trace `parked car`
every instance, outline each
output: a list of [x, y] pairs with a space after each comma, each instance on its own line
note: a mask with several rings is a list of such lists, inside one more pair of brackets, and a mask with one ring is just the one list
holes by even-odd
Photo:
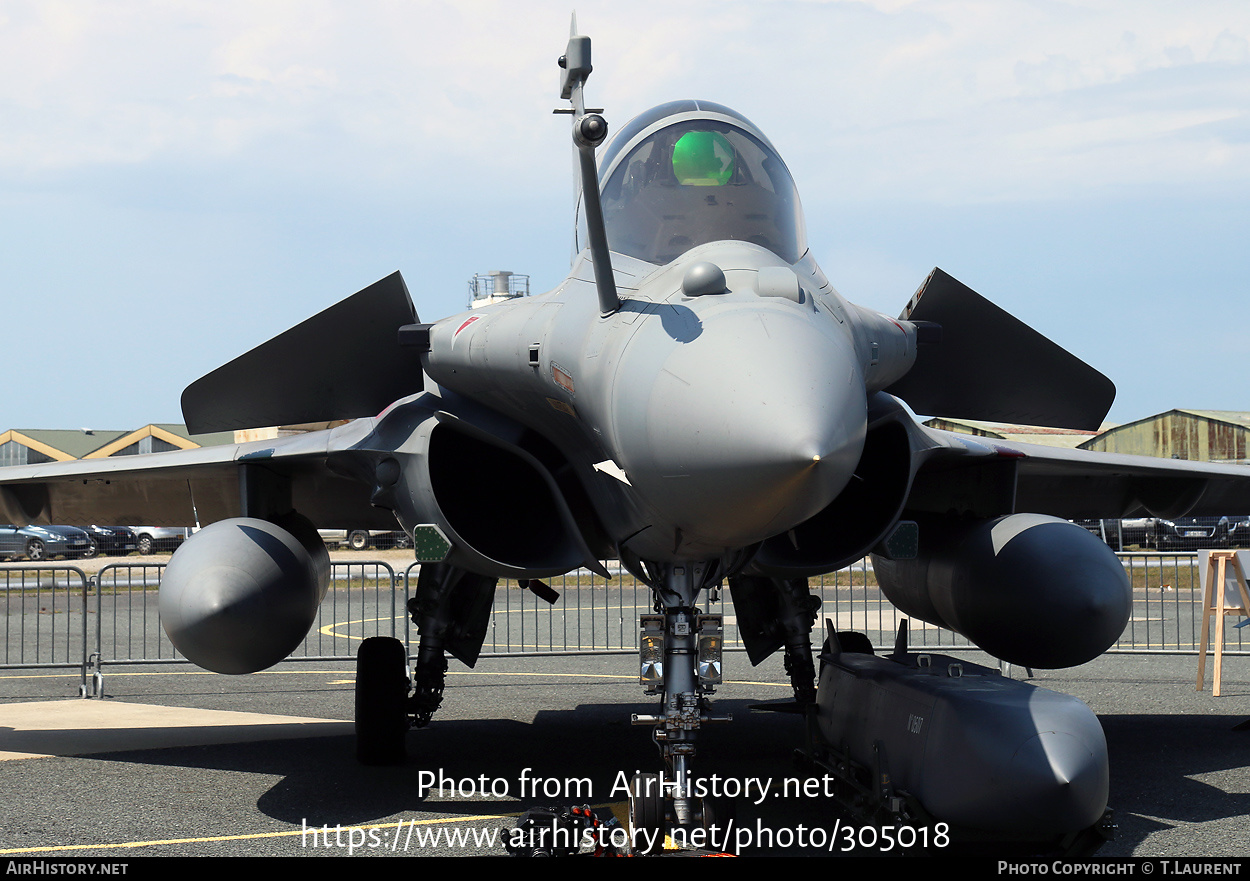
[[1156, 520], [1154, 530], [1154, 546], [1159, 550], [1187, 550], [1225, 548], [1230, 547], [1230, 518], [1226, 516], [1205, 516], [1203, 517], [1182, 517], [1169, 520], [1161, 518]]
[[130, 526], [136, 537], [137, 550], [143, 555], [147, 555], [157, 551], [174, 551], [192, 533], [192, 529], [188, 527], [172, 527]]
[[328, 548], [344, 546], [354, 550], [364, 550], [372, 547], [380, 549], [409, 547], [411, 542], [407, 534], [401, 530], [364, 530], [320, 529], [319, 533]]
[[1229, 547], [1250, 548], [1250, 515], [1229, 515]]
[[1080, 520], [1072, 521], [1099, 536], [1114, 550], [1119, 551], [1129, 550], [1135, 547], [1144, 550], [1153, 546], [1155, 539], [1155, 529], [1156, 517], [1091, 520]]
[[1152, 548], [1162, 551], [1186, 551], [1211, 548], [1250, 547], [1250, 515], [1187, 517], [1169, 519], [1149, 517], [1097, 520], [1081, 520], [1073, 521], [1101, 537], [1115, 550], [1123, 550], [1136, 546], [1142, 549]]
[[1071, 522], [1084, 528], [1096, 535], [1104, 541], [1113, 549], [1118, 551], [1123, 549], [1120, 542], [1119, 521], [1113, 519], [1091, 520], [1075, 520]]
[[0, 557], [14, 558], [23, 556], [33, 563], [57, 557], [78, 558], [90, 556], [90, 542], [84, 530], [69, 526], [36, 526], [18, 527], [11, 525], [0, 525]]
[[1119, 521], [1119, 531], [1125, 546], [1136, 545], [1144, 550], [1152, 544], [1157, 518], [1151, 517], [1139, 517], [1135, 518], [1126, 518]]
[[138, 545], [136, 536], [133, 530], [123, 526], [102, 526], [93, 524], [82, 528], [87, 534], [91, 544], [90, 551], [86, 556], [94, 556], [101, 554], [108, 556], [124, 556], [136, 550]]

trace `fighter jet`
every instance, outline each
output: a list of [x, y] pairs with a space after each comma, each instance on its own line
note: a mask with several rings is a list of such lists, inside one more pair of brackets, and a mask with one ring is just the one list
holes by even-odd
[[[911, 683], [934, 666], [899, 648], [887, 659], [847, 634], [826, 637], [818, 690], [810, 637], [818, 612], [806, 580], [872, 554], [880, 589], [904, 613], [963, 634], [991, 655], [1020, 666], [1063, 667], [1090, 661], [1117, 640], [1132, 600], [1123, 570], [1107, 546], [1066, 518], [1218, 513], [1246, 507], [1250, 470], [1001, 443], [927, 429], [908, 412], [1095, 429], [1115, 395], [1107, 378], [936, 268], [895, 319], [851, 304], [831, 286], [808, 247], [798, 190], [777, 149], [753, 123], [727, 106], [695, 99], [664, 104], [632, 118], [609, 142], [607, 121], [583, 101], [591, 66], [589, 37], [573, 35], [558, 65], [578, 163], [577, 251], [569, 276], [552, 291], [425, 324], [396, 272], [192, 383], [181, 400], [191, 433], [349, 419], [337, 428], [274, 440], [114, 459], [0, 469], [0, 519], [6, 522], [208, 523], [172, 556], [160, 589], [162, 622], [181, 653], [208, 670], [251, 673], [280, 661], [304, 639], [327, 587], [328, 558], [317, 527], [405, 528], [423, 562], [409, 609], [421, 635], [411, 678], [403, 644], [377, 637], [359, 649], [356, 708], [359, 758], [379, 765], [403, 760], [408, 728], [429, 724], [442, 699], [448, 654], [473, 666], [481, 649], [497, 580], [529, 582], [617, 560], [653, 591], [656, 612], [640, 620], [641, 678], [660, 710], [633, 721], [653, 728], [665, 771], [636, 778], [630, 814], [641, 829], [715, 825], [715, 806], [691, 795], [700, 727], [716, 719], [708, 697], [720, 679], [721, 619], [698, 611], [700, 593], [727, 582], [750, 660], [757, 664], [780, 650], [827, 767], [881, 769], [874, 745], [888, 743], [899, 791], [887, 800], [899, 816], [951, 802], [976, 802], [966, 825], [1028, 827], [1063, 836], [1094, 826], [1106, 807], [1107, 771], [1101, 729], [1027, 690], [948, 684], [936, 692]], [[922, 773], [934, 751], [960, 763], [933, 794]], [[1005, 757], [989, 783], [978, 744]]]

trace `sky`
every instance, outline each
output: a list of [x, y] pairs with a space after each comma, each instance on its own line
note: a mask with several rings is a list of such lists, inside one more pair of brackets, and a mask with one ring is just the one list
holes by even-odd
[[[571, 6], [561, 3], [293, 0], [3, 0], [0, 4], [0, 331], [8, 376], [0, 385], [0, 432], [10, 428], [131, 429], [152, 422], [180, 422], [179, 395], [199, 376], [395, 270], [401, 270], [423, 321], [466, 309], [469, 278], [496, 268], [529, 274], [534, 293], [555, 287], [569, 268], [573, 196], [568, 117], [552, 116]], [[691, 96], [730, 105], [760, 126], [785, 158], [802, 194], [811, 251], [841, 294], [855, 302], [896, 315], [932, 267], [939, 266], [1105, 373], [1120, 391], [1110, 419], [1128, 422], [1176, 407], [1250, 411], [1246, 334], [1250, 319], [1250, 3], [1234, 2], [959, 0], [689, 0], [682, 2], [578, 2], [578, 29], [594, 41], [588, 97], [615, 129], [653, 104]]]

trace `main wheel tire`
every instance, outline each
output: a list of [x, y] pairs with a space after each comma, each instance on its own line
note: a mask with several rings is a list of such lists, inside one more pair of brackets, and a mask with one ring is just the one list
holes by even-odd
[[646, 855], [658, 852], [663, 848], [665, 825], [665, 800], [661, 785], [663, 777], [657, 773], [640, 773], [632, 779], [629, 800], [629, 815], [631, 840], [636, 852]]
[[46, 548], [43, 542], [38, 539], [30, 539], [27, 543], [25, 550], [25, 554], [30, 562], [43, 562], [47, 557]]
[[349, 533], [347, 541], [350, 548], [359, 551], [367, 549], [370, 542], [370, 537], [368, 532], [360, 530], [356, 530]]
[[358, 651], [355, 691], [355, 719], [357, 760], [366, 765], [401, 765], [406, 757], [406, 734], [409, 727], [407, 700], [409, 689], [406, 652], [402, 641], [389, 637], [372, 637], [363, 641]]
[[137, 542], [137, 548], [140, 555], [146, 556], [151, 554], [154, 549], [154, 543], [152, 537], [148, 535], [139, 535]]

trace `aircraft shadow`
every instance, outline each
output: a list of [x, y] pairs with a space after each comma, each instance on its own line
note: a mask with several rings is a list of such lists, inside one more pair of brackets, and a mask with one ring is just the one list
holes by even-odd
[[[122, 751], [91, 755], [93, 760], [278, 776], [279, 781], [259, 797], [256, 808], [266, 815], [289, 824], [363, 824], [411, 811], [452, 815], [509, 814], [535, 806], [613, 803], [625, 800], [624, 784], [636, 770], [659, 771], [661, 761], [644, 728], [630, 725], [629, 713], [655, 713], [657, 704], [581, 704], [571, 709], [539, 711], [530, 723], [516, 720], [436, 720], [430, 727], [408, 733], [408, 762], [398, 767], [365, 767], [356, 763], [351, 735]], [[733, 715], [733, 722], [705, 727], [695, 771], [703, 777], [778, 779], [770, 787], [780, 793], [782, 777], [801, 777], [789, 758], [802, 741], [802, 721], [798, 717], [750, 711], [751, 700], [716, 701], [715, 713]], [[760, 797], [758, 786], [740, 800], [739, 815], [753, 817], [766, 807], [770, 821], [788, 821], [808, 798]], [[421, 790], [441, 777], [450, 787], [444, 795]]]
[[[644, 729], [630, 725], [629, 713], [654, 713], [656, 703], [583, 703], [570, 709], [540, 710], [532, 719], [442, 720], [408, 735], [408, 762], [398, 767], [362, 767], [355, 760], [351, 735], [122, 751], [92, 755], [93, 760], [165, 767], [241, 772], [279, 778], [255, 800], [258, 812], [291, 825], [369, 824], [403, 813], [456, 817], [518, 813], [529, 807], [583, 804], [598, 806], [625, 800], [624, 784], [636, 770], [657, 771], [661, 762]], [[1233, 730], [1244, 718], [1232, 715], [1133, 714], [1100, 716], [1110, 750], [1111, 799], [1120, 833], [1101, 855], [1133, 854], [1151, 834], [1174, 827], [1239, 820], [1250, 813], [1250, 789], [1245, 758], [1250, 732]], [[724, 781], [762, 780], [768, 788], [764, 796], [758, 784], [736, 799], [739, 823], [781, 828], [824, 827], [852, 820], [830, 799], [782, 787], [809, 776], [790, 761], [794, 749], [802, 744], [803, 724], [800, 717], [750, 711], [753, 700], [717, 700], [714, 712], [733, 715], [733, 722], [704, 727], [695, 772], [706, 780], [713, 775]], [[422, 792], [441, 779], [449, 790]]]
[[1243, 818], [1250, 813], [1250, 775], [1246, 757], [1250, 742], [1250, 731], [1234, 730], [1246, 717], [1235, 715], [1128, 714], [1099, 716], [1108, 742], [1110, 761], [1110, 800], [1119, 828], [1118, 839], [1106, 848], [1120, 854], [1130, 854], [1150, 834], [1174, 826]]

